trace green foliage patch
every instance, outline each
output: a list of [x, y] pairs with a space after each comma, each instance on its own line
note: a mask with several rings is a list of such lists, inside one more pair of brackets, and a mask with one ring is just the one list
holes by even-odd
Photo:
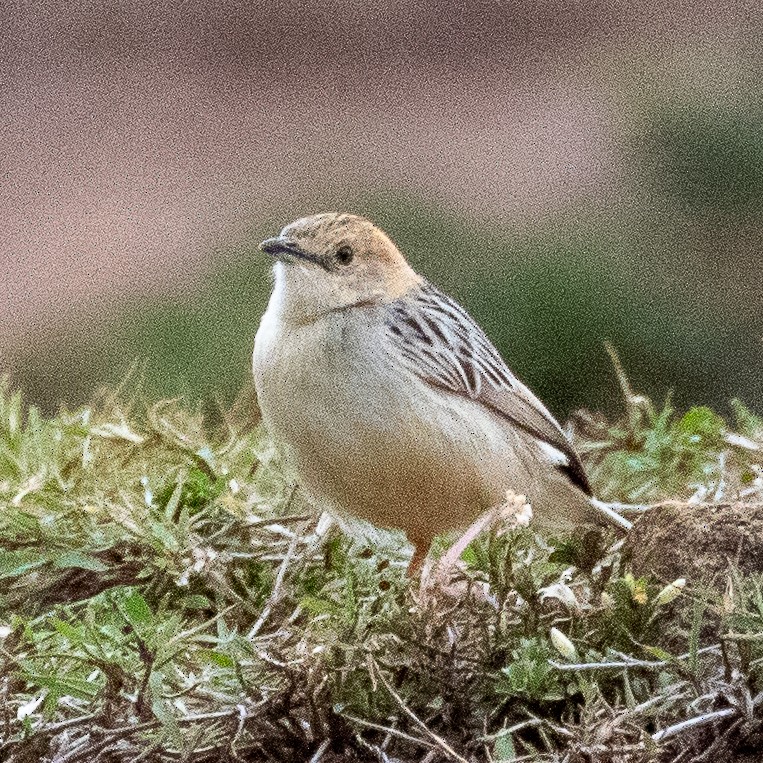
[[[0, 389], [0, 759], [4, 761], [315, 761], [568, 761], [676, 761], [726, 760], [761, 747], [763, 710], [763, 577], [729, 571], [725, 589], [653, 579], [627, 567], [617, 537], [585, 534], [549, 539], [528, 530], [487, 533], [471, 544], [450, 587], [429, 589], [406, 579], [407, 552], [399, 533], [379, 531], [349, 536], [311, 509], [285, 477], [276, 452], [240, 406], [207, 417], [177, 401], [147, 404], [133, 385], [99, 395], [90, 406], [45, 418], [4, 382]], [[739, 497], [753, 504], [761, 499], [762, 421], [738, 403], [734, 428], [707, 407], [682, 413], [634, 394], [622, 376], [626, 413], [614, 424], [590, 413], [577, 416], [574, 434], [600, 496], [622, 501]]]

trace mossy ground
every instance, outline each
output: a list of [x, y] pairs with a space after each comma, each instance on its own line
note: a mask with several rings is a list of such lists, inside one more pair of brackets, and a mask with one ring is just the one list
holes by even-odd
[[[541, 537], [530, 531], [485, 534], [467, 549], [458, 579], [449, 590], [426, 596], [403, 575], [409, 552], [399, 534], [380, 532], [369, 539], [347, 537], [303, 503], [281, 472], [277, 456], [244, 405], [203, 417], [180, 402], [146, 403], [134, 387], [102, 394], [87, 407], [45, 419], [5, 384], [0, 395], [0, 761], [114, 762], [133, 761], [448, 761], [681, 762], [758, 760], [763, 746], [763, 575], [740, 571], [727, 559], [720, 583], [691, 576], [682, 590], [628, 565], [615, 536]], [[705, 407], [678, 413], [633, 394], [622, 378], [626, 412], [618, 422], [583, 413], [574, 421], [575, 437], [600, 498], [623, 501], [740, 501], [751, 506], [763, 499], [763, 423], [739, 404], [732, 425]], [[648, 528], [649, 512], [637, 521]]]

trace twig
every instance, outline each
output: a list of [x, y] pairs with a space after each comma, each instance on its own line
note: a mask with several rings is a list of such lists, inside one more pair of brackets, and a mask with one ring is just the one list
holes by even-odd
[[245, 525], [247, 529], [262, 527], [276, 526], [282, 524], [308, 520], [312, 518], [312, 515], [306, 514], [301, 515], [289, 515], [281, 517], [259, 520], [247, 521]]
[[[192, 715], [182, 716], [175, 719], [177, 724], [185, 724], [211, 720], [216, 720], [241, 714], [240, 705], [234, 708], [220, 711]], [[124, 726], [116, 728], [102, 730], [103, 735], [110, 738], [117, 736], [128, 736], [137, 732], [148, 730], [158, 727], [161, 723], [157, 720], [152, 720], [141, 723]]]
[[56, 734], [64, 729], [85, 723], [86, 723], [99, 717], [99, 713], [92, 713], [90, 714], [74, 718], [48, 725], [44, 729], [45, 733], [52, 734]]
[[636, 504], [617, 502], [607, 502], [605, 505], [619, 513], [628, 514], [628, 513], [639, 514], [645, 513], [661, 505], [660, 503], [650, 504]]
[[385, 751], [377, 745], [372, 744], [365, 740], [361, 734], [357, 730], [353, 736], [360, 747], [374, 754], [375, 757], [378, 763], [390, 763], [390, 760]]
[[466, 759], [461, 756], [442, 738], [429, 729], [427, 725], [409, 708], [397, 693], [380, 670], [376, 661], [372, 659], [372, 663], [377, 673], [379, 679], [404, 713], [412, 720], [447, 754], [459, 763], [469, 763]]
[[615, 504], [608, 503], [595, 498], [589, 498], [590, 503], [613, 524], [619, 527], [626, 532], [632, 529], [633, 524], [619, 513], [623, 505], [619, 504], [617, 509]]
[[671, 687], [668, 693], [664, 695], [659, 695], [651, 698], [633, 707], [628, 710], [629, 714], [637, 715], [655, 706], [667, 701], [675, 702], [686, 697], [686, 687], [689, 683], [685, 681]]
[[[721, 644], [714, 644], [706, 647], [701, 648], [696, 651], [696, 655], [698, 655], [721, 650]], [[688, 659], [692, 656], [692, 652], [687, 652], [677, 656], [675, 659], [680, 660]]]
[[340, 713], [343, 717], [352, 722], [372, 729], [385, 732], [391, 736], [395, 736], [405, 741], [432, 749], [434, 746], [431, 742], [412, 736], [396, 729], [369, 721], [344, 713]]
[[531, 727], [544, 723], [545, 722], [541, 719], [533, 717], [524, 721], [519, 722], [510, 727], [501, 729], [497, 732], [490, 734], [486, 734], [479, 738], [479, 741], [493, 741], [507, 734], [514, 733], [524, 728]]
[[644, 745], [641, 743], [616, 746], [601, 744], [586, 746], [576, 747], [574, 752], [589, 756], [599, 756], [603, 754], [610, 755], [616, 755], [635, 752], [644, 752]]
[[[620, 652], [614, 652], [623, 659], [616, 661], [606, 661], [587, 663], [579, 663], [575, 664], [559, 663], [553, 660], [548, 661], [550, 665], [556, 669], [564, 671], [635, 668], [659, 668], [671, 665], [679, 661], [687, 659], [691, 656], [688, 652], [684, 654], [677, 656], [671, 660], [640, 660]], [[716, 651], [720, 648], [719, 644], [698, 649], [697, 654], [703, 654], [709, 652]]]
[[720, 719], [730, 717], [735, 715], [739, 712], [734, 708], [727, 708], [725, 709], [716, 711], [698, 716], [681, 722], [654, 733], [651, 738], [657, 742], [663, 741], [693, 727], [708, 724]]
[[151, 757], [156, 752], [161, 749], [163, 742], [159, 741], [154, 744], [147, 747], [133, 759], [131, 763], [138, 763]]
[[91, 744], [91, 734], [87, 733], [79, 739], [76, 745], [65, 754], [57, 758], [57, 763], [73, 763], [79, 759], [86, 759], [81, 756], [87, 755], [89, 760], [92, 754], [99, 752], [104, 747], [108, 745], [108, 741], [94, 747]]
[[202, 721], [213, 720], [240, 715], [248, 716], [248, 714], [244, 708], [242, 711], [242, 705], [237, 705], [236, 707], [225, 710], [178, 717], [175, 721], [179, 724], [190, 723], [194, 723]]
[[563, 671], [598, 670], [599, 669], [618, 669], [639, 667], [644, 668], [656, 668], [663, 667], [669, 663], [658, 661], [641, 661], [637, 660], [631, 661], [612, 661], [572, 664], [567, 664], [559, 663], [553, 660], [548, 660], [548, 664], [555, 669]]
[[637, 430], [640, 423], [640, 409], [652, 415], [653, 415], [653, 409], [650, 400], [643, 395], [636, 394], [631, 386], [620, 360], [617, 352], [613, 344], [605, 340], [604, 345], [605, 349], [614, 367], [616, 376], [622, 393], [625, 400], [631, 431]]
[[258, 619], [248, 633], [248, 640], [254, 639], [270, 615], [273, 607], [280, 597], [280, 590], [284, 580], [287, 569], [290, 563], [300, 536], [295, 534], [292, 539], [288, 549], [279, 568], [272, 592]]
[[229, 746], [231, 754], [236, 760], [240, 759], [237, 752], [237, 746], [243, 734], [248, 715], [247, 714], [246, 707], [242, 704], [238, 704], [236, 707], [239, 713], [239, 718], [236, 731], [233, 737], [229, 742]]
[[184, 641], [199, 632], [205, 631], [218, 620], [235, 608], [235, 605], [229, 605], [207, 620], [198, 625], [181, 632], [170, 638], [167, 644], [169, 645], [179, 641]]
[[331, 743], [331, 739], [325, 739], [316, 751], [314, 755], [310, 758], [308, 763], [319, 763], [324, 753]]

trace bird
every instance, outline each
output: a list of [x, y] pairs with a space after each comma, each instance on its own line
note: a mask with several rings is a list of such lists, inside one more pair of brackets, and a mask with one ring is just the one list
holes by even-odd
[[311, 503], [341, 520], [357, 517], [383, 527], [402, 529], [415, 549], [408, 571], [418, 568], [436, 535], [477, 522], [505, 501], [507, 494], [527, 496], [536, 525], [560, 529], [608, 522], [627, 529], [631, 523], [593, 497], [587, 474], [573, 445], [549, 410], [511, 370], [478, 324], [460, 304], [416, 272], [387, 233], [365, 217], [343, 212], [325, 212], [296, 219], [258, 247], [273, 260], [273, 290], [255, 336], [252, 367], [258, 402], [266, 430], [284, 453], [286, 464]]

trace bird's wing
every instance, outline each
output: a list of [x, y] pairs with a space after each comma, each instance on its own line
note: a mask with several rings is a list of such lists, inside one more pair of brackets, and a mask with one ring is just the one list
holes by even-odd
[[388, 305], [387, 327], [390, 338], [409, 370], [427, 383], [467, 397], [481, 403], [559, 453], [559, 468], [566, 473], [570, 480], [589, 496], [592, 492], [584, 469], [577, 454], [556, 420], [536, 396], [513, 375], [483, 331], [459, 304], [430, 284], [425, 283], [416, 292]]

